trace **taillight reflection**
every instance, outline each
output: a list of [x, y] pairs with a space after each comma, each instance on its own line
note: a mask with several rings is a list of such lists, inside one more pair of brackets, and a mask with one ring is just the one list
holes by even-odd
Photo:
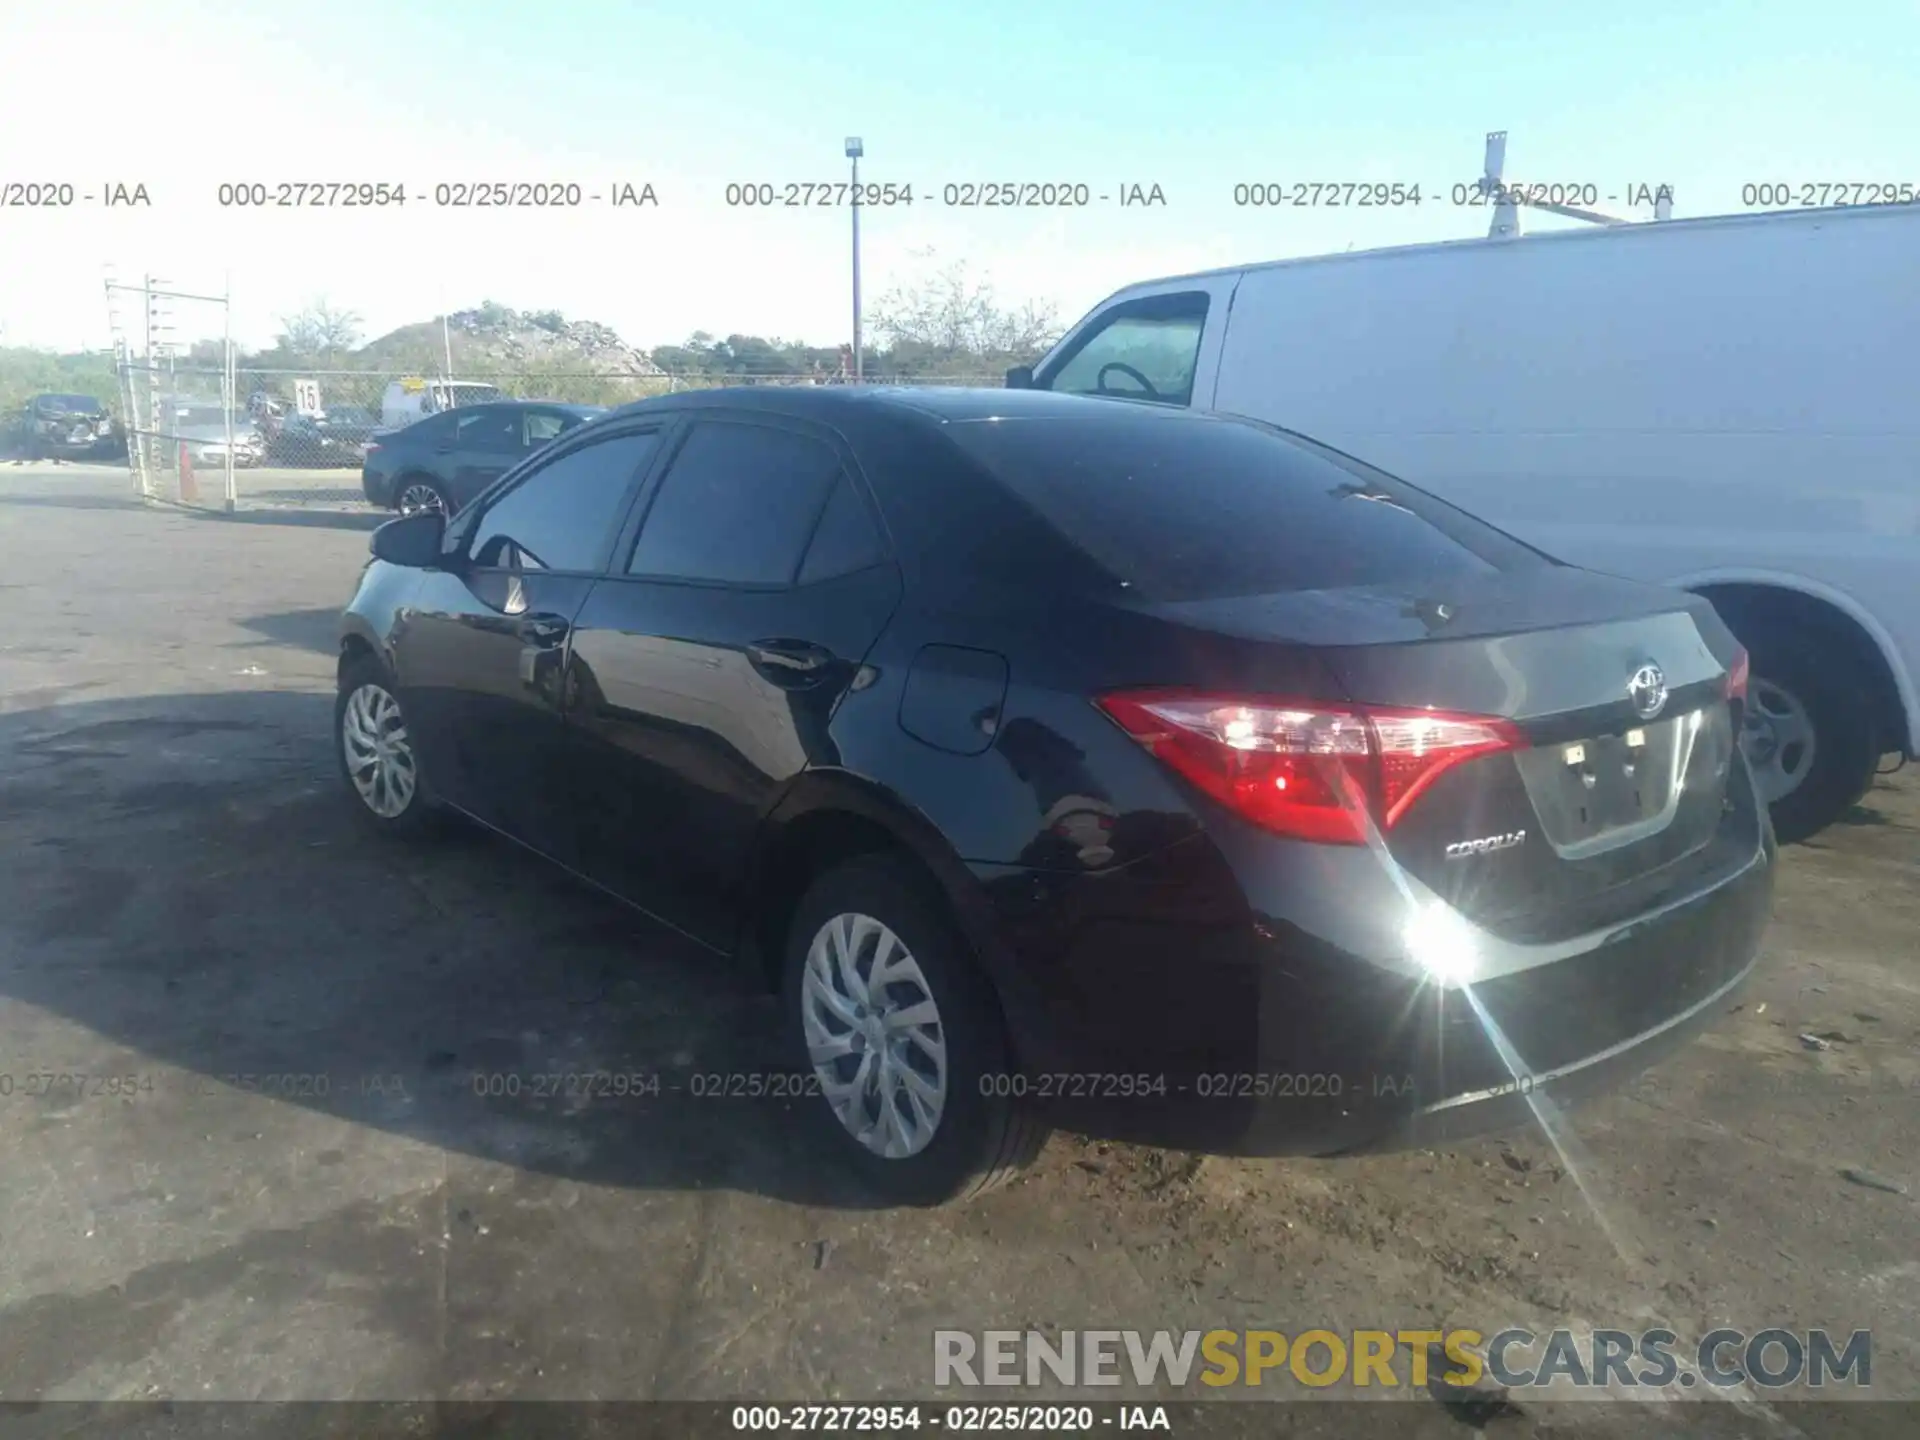
[[1322, 843], [1363, 844], [1371, 821], [1390, 829], [1440, 776], [1458, 764], [1485, 754], [1525, 747], [1526, 740], [1509, 721], [1425, 711], [1341, 707], [1312, 702], [1163, 690], [1124, 692], [1099, 697], [1098, 705], [1156, 758], [1241, 817], [1275, 834]]
[[1725, 679], [1726, 698], [1730, 701], [1745, 702], [1748, 694], [1750, 674], [1750, 662], [1748, 653], [1744, 647], [1737, 649], [1728, 667]]

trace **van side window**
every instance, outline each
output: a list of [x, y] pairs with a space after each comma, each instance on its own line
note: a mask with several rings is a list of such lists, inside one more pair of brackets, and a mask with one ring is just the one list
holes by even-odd
[[1036, 387], [1066, 393], [1155, 401], [1182, 406], [1190, 405], [1199, 349], [1208, 311], [1209, 297], [1205, 291], [1148, 296], [1113, 307], [1046, 374], [1036, 377]]

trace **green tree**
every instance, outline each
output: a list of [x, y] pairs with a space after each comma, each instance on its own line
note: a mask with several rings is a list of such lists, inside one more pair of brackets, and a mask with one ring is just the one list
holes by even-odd
[[118, 377], [111, 354], [86, 352], [67, 354], [27, 347], [0, 347], [0, 431], [34, 395], [44, 393], [72, 393], [90, 395], [100, 401], [117, 417], [121, 409]]
[[344, 353], [352, 350], [359, 343], [361, 318], [357, 313], [334, 307], [323, 296], [293, 316], [281, 317], [277, 348], [297, 364], [323, 365], [329, 368], [337, 364]]
[[974, 277], [965, 259], [939, 265], [931, 251], [922, 251], [922, 273], [885, 291], [873, 308], [873, 326], [882, 344], [873, 373], [903, 378], [993, 374], [1013, 364], [1030, 362], [1049, 348], [1062, 332], [1052, 303], [1031, 301], [1015, 306], [1001, 302], [989, 280]]

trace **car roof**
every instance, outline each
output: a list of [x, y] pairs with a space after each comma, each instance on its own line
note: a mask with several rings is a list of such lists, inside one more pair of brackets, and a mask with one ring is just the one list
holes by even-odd
[[441, 413], [456, 413], [461, 410], [538, 408], [563, 411], [580, 415], [597, 415], [605, 412], [607, 407], [570, 402], [538, 399], [500, 399], [473, 405], [455, 407], [454, 411]]
[[619, 416], [708, 408], [742, 410], [815, 419], [827, 424], [856, 422], [863, 416], [915, 417], [945, 423], [1025, 418], [1096, 418], [1126, 416], [1190, 420], [1192, 412], [1172, 406], [1105, 397], [1058, 394], [1053, 391], [959, 386], [847, 386], [771, 385], [727, 387], [680, 392], [631, 403], [612, 412]]
[[790, 418], [828, 428], [841, 436], [854, 450], [910, 583], [924, 594], [962, 595], [999, 584], [1015, 586], [1091, 584], [1089, 557], [955, 440], [960, 429], [1011, 421], [1011, 427], [1032, 430], [1063, 421], [1116, 429], [1233, 425], [1170, 405], [1002, 388], [947, 386], [764, 385], [681, 392], [632, 403], [592, 423], [594, 430], [652, 416], [698, 418], [702, 411]]

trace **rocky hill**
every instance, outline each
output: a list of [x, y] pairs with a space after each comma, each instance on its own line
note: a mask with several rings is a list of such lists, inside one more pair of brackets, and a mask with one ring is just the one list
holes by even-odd
[[[446, 326], [457, 374], [509, 373], [521, 371], [617, 378], [658, 376], [663, 372], [645, 353], [623, 341], [610, 327], [593, 321], [565, 319], [558, 311], [524, 312], [490, 302], [473, 309], [449, 314]], [[437, 371], [443, 367], [442, 325], [437, 318], [399, 328], [363, 346], [353, 357], [355, 364], [387, 369]]]

